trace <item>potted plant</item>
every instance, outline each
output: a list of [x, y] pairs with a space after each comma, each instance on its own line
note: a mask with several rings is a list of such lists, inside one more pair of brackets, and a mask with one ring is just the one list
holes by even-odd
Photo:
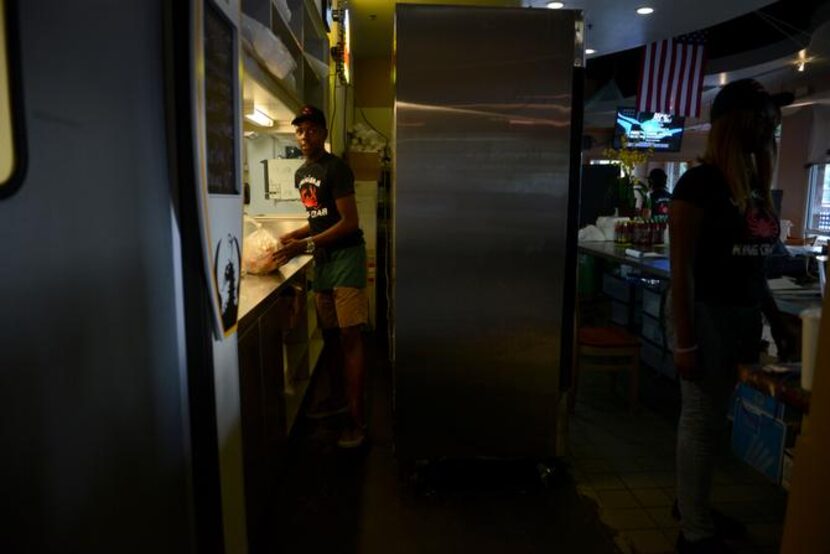
[[609, 195], [613, 197], [619, 216], [637, 216], [637, 197], [638, 193], [643, 199], [647, 198], [646, 186], [638, 181], [634, 174], [636, 167], [641, 164], [646, 163], [653, 153], [653, 149], [641, 150], [629, 147], [627, 137], [621, 136], [621, 146], [619, 150], [608, 148], [602, 152], [609, 159], [618, 161], [621, 169], [621, 174], [616, 183], [616, 190], [609, 191]]

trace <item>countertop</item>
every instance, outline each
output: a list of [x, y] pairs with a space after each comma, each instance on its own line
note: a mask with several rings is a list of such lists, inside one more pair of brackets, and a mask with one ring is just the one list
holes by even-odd
[[[668, 245], [643, 246], [635, 245], [622, 245], [608, 241], [603, 242], [580, 242], [578, 248], [580, 252], [590, 254], [636, 267], [644, 272], [666, 279], [670, 278], [669, 259], [668, 261], [669, 249]], [[626, 254], [626, 249], [639, 251], [648, 254], [643, 257], [633, 257]]]
[[275, 272], [263, 275], [256, 275], [248, 274], [242, 277], [240, 285], [239, 324], [259, 305], [271, 295], [276, 293], [298, 273], [306, 268], [312, 261], [314, 257], [307, 255], [301, 255], [291, 260]]
[[[632, 266], [639, 269], [645, 273], [670, 280], [669, 249], [668, 245], [646, 246], [622, 245], [607, 241], [605, 242], [580, 242], [578, 246], [579, 252], [596, 256]], [[818, 282], [812, 285], [800, 286], [787, 279], [776, 279], [769, 281], [773, 296], [780, 311], [795, 316], [799, 315], [802, 310], [815, 306], [820, 306], [822, 301]], [[626, 254], [626, 249], [633, 249], [659, 257], [633, 257]]]

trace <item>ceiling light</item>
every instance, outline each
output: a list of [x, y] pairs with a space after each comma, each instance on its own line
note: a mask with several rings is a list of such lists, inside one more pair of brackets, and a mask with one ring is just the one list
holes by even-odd
[[551, 1], [546, 4], [547, 8], [552, 9], [560, 9], [564, 8], [565, 4], [563, 2], [557, 1]]
[[585, 51], [586, 56], [587, 55], [591, 55], [596, 53], [596, 50], [595, 50], [591, 48], [587, 48]]
[[645, 6], [638, 8], [636, 11], [637, 14], [642, 15], [648, 15], [653, 13], [654, 9], [650, 7], [646, 6]]
[[798, 64], [798, 71], [800, 72], [804, 72], [805, 70], [806, 62], [804, 61], [799, 61]]
[[245, 118], [257, 125], [264, 127], [272, 127], [275, 121], [266, 114], [257, 108], [254, 108], [252, 112], [245, 114]]

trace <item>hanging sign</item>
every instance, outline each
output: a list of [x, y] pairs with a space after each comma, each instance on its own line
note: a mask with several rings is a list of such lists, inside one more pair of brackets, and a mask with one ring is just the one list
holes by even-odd
[[14, 0], [0, 0], [0, 198], [7, 196], [16, 191], [22, 181], [25, 158], [20, 88], [19, 59], [17, 44], [16, 29], [12, 22], [16, 20]]
[[236, 331], [239, 303], [243, 198], [241, 192], [241, 89], [238, 32], [223, 8], [210, 1], [204, 1], [202, 15], [193, 19], [203, 25], [195, 31], [196, 87], [196, 99], [193, 116], [197, 129], [196, 149], [197, 175], [200, 182], [198, 198], [202, 232], [203, 257], [213, 313], [216, 338], [228, 337]]

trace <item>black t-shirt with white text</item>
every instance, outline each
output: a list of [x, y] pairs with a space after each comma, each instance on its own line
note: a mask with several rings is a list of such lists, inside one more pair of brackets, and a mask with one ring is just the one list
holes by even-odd
[[[308, 222], [312, 236], [318, 234], [328, 229], [337, 223], [341, 218], [336, 203], [337, 199], [355, 194], [354, 177], [350, 168], [338, 157], [326, 152], [321, 158], [313, 162], [307, 162], [298, 169], [295, 174], [295, 187], [299, 190], [300, 198], [307, 211]], [[333, 248], [357, 245], [362, 243], [362, 232], [358, 230], [354, 233], [341, 239]]]
[[678, 182], [672, 194], [672, 199], [691, 203], [703, 210], [700, 235], [696, 251], [693, 270], [696, 301], [722, 305], [740, 305], [744, 306], [760, 304], [766, 289], [764, 270], [766, 257], [773, 251], [779, 239], [779, 221], [773, 210], [757, 197], [751, 198], [743, 214], [732, 199], [728, 185], [719, 169], [710, 165], [701, 165], [686, 172]]

